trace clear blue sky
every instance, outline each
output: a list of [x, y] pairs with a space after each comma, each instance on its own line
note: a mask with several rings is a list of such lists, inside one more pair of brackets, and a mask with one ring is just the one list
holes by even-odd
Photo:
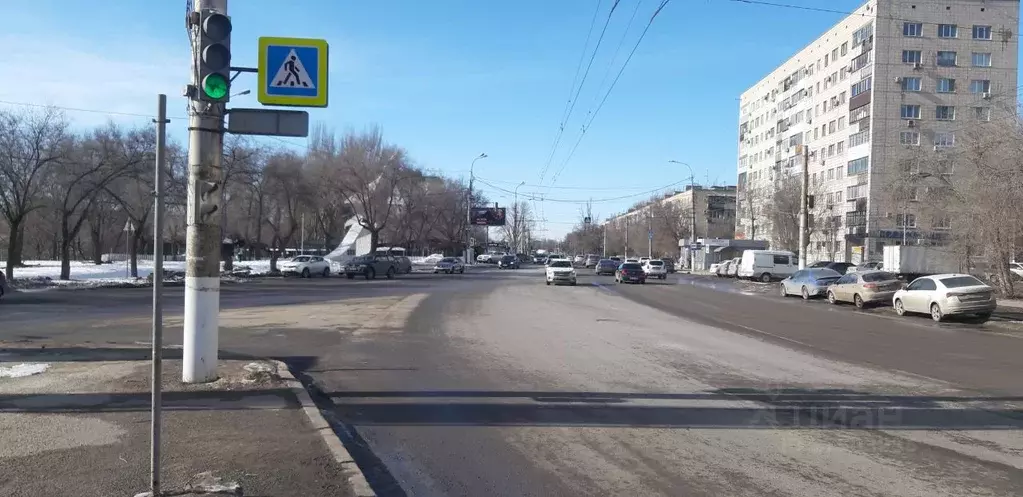
[[[324, 37], [331, 44], [330, 108], [311, 111], [312, 119], [342, 131], [380, 125], [387, 139], [408, 149], [420, 166], [466, 177], [471, 160], [483, 151], [490, 157], [476, 163], [476, 175], [511, 190], [523, 180], [522, 196], [542, 190], [549, 199], [594, 199], [594, 213], [601, 218], [623, 210], [642, 196], [605, 203], [601, 199], [639, 193], [688, 179], [687, 169], [667, 162], [670, 158], [692, 164], [699, 183], [734, 184], [736, 167], [738, 97], [741, 92], [843, 16], [835, 14], [747, 4], [728, 0], [672, 0], [657, 18], [569, 162], [564, 162], [590, 112], [594, 110], [660, 0], [620, 0], [543, 184], [565, 164], [554, 186], [574, 189], [536, 188], [560, 123], [597, 0], [392, 0], [271, 2], [266, 0], [231, 0], [234, 65], [254, 65], [258, 36]], [[178, 96], [187, 79], [188, 49], [184, 25], [185, 1], [121, 0], [106, 2], [36, 0], [0, 4], [0, 18], [7, 20], [0, 38], [8, 50], [0, 56], [4, 77], [0, 83], [0, 100], [129, 113], [152, 114], [157, 92], [171, 94], [171, 116], [184, 116], [185, 103]], [[579, 204], [543, 202], [548, 235], [562, 236], [579, 217]], [[87, 126], [113, 118], [118, 122], [143, 124], [146, 118], [68, 111], [77, 124]], [[790, 4], [849, 11], [863, 3], [858, 0], [786, 0]], [[594, 34], [586, 53], [586, 59], [614, 0], [601, 0]], [[241, 75], [233, 90], [254, 89], [254, 76]], [[511, 197], [478, 183], [491, 198], [507, 205]], [[259, 107], [254, 97], [237, 97], [231, 104], [240, 107]], [[184, 136], [184, 121], [174, 120], [170, 131], [178, 140]], [[625, 31], [638, 1], [638, 12], [629, 31]], [[302, 148], [304, 141], [291, 139], [288, 146]], [[624, 35], [624, 42], [615, 60], [611, 59]]]

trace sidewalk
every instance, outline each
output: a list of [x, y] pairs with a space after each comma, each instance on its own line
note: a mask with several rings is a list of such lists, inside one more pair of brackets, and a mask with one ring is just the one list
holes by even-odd
[[[132, 496], [148, 490], [150, 425], [149, 360], [111, 360], [111, 351], [126, 350], [136, 354], [138, 349], [76, 348], [57, 353], [36, 349], [0, 348], [0, 467], [0, 495], [14, 497], [59, 496]], [[200, 482], [220, 485], [221, 490], [242, 489], [225, 495], [286, 496], [351, 496], [344, 469], [306, 415], [287, 372], [282, 379], [275, 361], [226, 360], [219, 363], [220, 380], [205, 385], [182, 385], [180, 359], [164, 360], [162, 451], [163, 492], [184, 491]]]

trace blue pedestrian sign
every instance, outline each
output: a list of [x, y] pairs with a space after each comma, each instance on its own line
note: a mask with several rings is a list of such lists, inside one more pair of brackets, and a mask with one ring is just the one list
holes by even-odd
[[653, 240], [654, 234], [655, 233], [651, 230], [648, 231], [648, 236], [649, 240]]
[[326, 40], [276, 37], [260, 37], [259, 42], [258, 69], [258, 101], [265, 105], [297, 106], [306, 107], [326, 107], [328, 103], [328, 45]]

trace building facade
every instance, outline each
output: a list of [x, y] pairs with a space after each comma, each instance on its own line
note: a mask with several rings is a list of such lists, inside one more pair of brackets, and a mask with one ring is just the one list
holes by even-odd
[[808, 260], [825, 259], [856, 262], [880, 259], [883, 245], [923, 242], [925, 238], [952, 228], [945, 219], [932, 213], [926, 202], [893, 207], [888, 183], [900, 158], [924, 147], [937, 153], [955, 148], [956, 133], [974, 122], [991, 119], [992, 108], [1016, 108], [1019, 0], [870, 0], [740, 95], [738, 165], [739, 207], [735, 236], [764, 238], [772, 245], [791, 233], [791, 216], [772, 211], [772, 198], [784, 184], [801, 183], [802, 145], [808, 148], [809, 191], [814, 197]]
[[[656, 204], [678, 206], [669, 212], [686, 217], [681, 223], [689, 227], [693, 216], [692, 205], [696, 206], [695, 217], [697, 238], [733, 238], [736, 220], [736, 186], [723, 186], [703, 187], [699, 185], [665, 195], [659, 199], [627, 212], [610, 217], [604, 222], [619, 226], [632, 226], [631, 230], [640, 234], [651, 224], [648, 218], [658, 210], [652, 207]], [[633, 246], [646, 245], [646, 240], [633, 238]], [[677, 247], [679, 240], [671, 240], [670, 246]]]

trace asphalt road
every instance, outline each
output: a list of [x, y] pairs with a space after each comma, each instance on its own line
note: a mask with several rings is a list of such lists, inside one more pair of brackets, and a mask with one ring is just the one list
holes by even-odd
[[[578, 287], [547, 287], [539, 270], [499, 271], [490, 269], [459, 275], [422, 275], [391, 281], [279, 280], [225, 287], [221, 337], [224, 354], [273, 355], [297, 368], [337, 425], [337, 430], [381, 496], [568, 495], [854, 495], [1023, 495], [1023, 386], [1019, 386], [1023, 334], [996, 324], [957, 323], [936, 325], [925, 318], [898, 318], [879, 309], [867, 312], [763, 294], [731, 283], [684, 275], [641, 285], [615, 285], [610, 277], [581, 276]], [[75, 342], [87, 340], [121, 342], [147, 339], [147, 292], [134, 290], [96, 290], [0, 304], [0, 340]], [[180, 338], [180, 328], [169, 327], [169, 342]]]

